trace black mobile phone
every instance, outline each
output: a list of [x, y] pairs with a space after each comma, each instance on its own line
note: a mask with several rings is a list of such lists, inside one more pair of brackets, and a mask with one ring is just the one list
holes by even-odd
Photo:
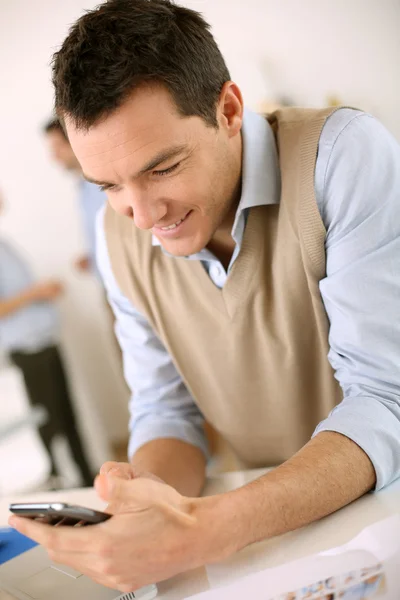
[[83, 526], [97, 524], [109, 519], [111, 515], [106, 513], [94, 510], [89, 508], [57, 502], [49, 503], [42, 503], [15, 503], [9, 505], [9, 510], [16, 515], [28, 518], [39, 520], [48, 524], [54, 525]]

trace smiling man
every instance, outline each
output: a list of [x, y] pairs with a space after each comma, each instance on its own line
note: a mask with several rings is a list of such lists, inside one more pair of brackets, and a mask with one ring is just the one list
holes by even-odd
[[[119, 338], [124, 355], [126, 377], [132, 389], [129, 464], [105, 464], [95, 485], [114, 516], [106, 523], [79, 531], [13, 519], [17, 528], [47, 546], [53, 559], [71, 566], [104, 584], [126, 591], [223, 558], [249, 544], [302, 526], [342, 507], [371, 490], [382, 488], [400, 475], [400, 313], [400, 149], [393, 137], [371, 116], [352, 109], [322, 110], [284, 109], [266, 119], [244, 109], [240, 90], [230, 79], [229, 72], [205, 21], [197, 13], [164, 0], [111, 0], [78, 20], [53, 60], [56, 108], [87, 179], [105, 189], [110, 203], [99, 219], [98, 263], [116, 315]], [[197, 499], [204, 482], [207, 451], [203, 427], [205, 417], [229, 443], [245, 466], [279, 466], [255, 482], [236, 491], [211, 498]]]
[[241, 146], [240, 130], [242, 111], [242, 100], [239, 88], [229, 81], [226, 85], [226, 101], [235, 112], [232, 126], [228, 136], [221, 135], [211, 126], [207, 127], [202, 119], [182, 119], [177, 112], [175, 103], [166, 87], [156, 83], [141, 86], [132, 92], [130, 99], [107, 119], [91, 127], [87, 136], [66, 117], [69, 138], [82, 164], [86, 178], [102, 187], [106, 191], [114, 209], [120, 214], [134, 218], [135, 226], [143, 230], [151, 230], [166, 251], [176, 256], [192, 255], [203, 250], [226, 223], [226, 239], [233, 249], [234, 244], [230, 232], [240, 192]]

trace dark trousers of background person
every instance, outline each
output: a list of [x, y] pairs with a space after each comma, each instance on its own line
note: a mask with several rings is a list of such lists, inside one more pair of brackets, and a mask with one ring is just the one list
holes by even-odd
[[39, 428], [39, 433], [51, 459], [51, 475], [59, 475], [56, 463], [54, 459], [52, 443], [56, 436], [63, 435], [67, 440], [74, 460], [80, 471], [85, 486], [93, 486], [93, 478], [85, 456], [78, 431], [63, 364], [57, 346], [52, 346], [35, 353], [15, 352], [11, 353], [11, 360], [22, 371], [29, 399], [32, 406], [42, 405], [48, 411], [48, 420], [46, 424]]

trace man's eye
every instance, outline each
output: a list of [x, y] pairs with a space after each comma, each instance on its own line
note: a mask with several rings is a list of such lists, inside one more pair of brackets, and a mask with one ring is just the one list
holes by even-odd
[[181, 162], [179, 162], [174, 165], [166, 169], [162, 170], [157, 170], [153, 171], [153, 174], [157, 176], [161, 176], [161, 177], [169, 174], [179, 167], [180, 163]]
[[116, 187], [115, 185], [105, 184], [100, 186], [99, 187], [99, 188], [102, 192], [111, 191], [116, 189]]

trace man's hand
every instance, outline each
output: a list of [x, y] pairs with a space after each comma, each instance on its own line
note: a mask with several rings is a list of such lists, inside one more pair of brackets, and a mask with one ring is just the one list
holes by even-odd
[[28, 292], [29, 297], [31, 301], [54, 300], [61, 295], [64, 289], [60, 281], [56, 280], [49, 280], [34, 285]]
[[300, 451], [284, 464], [255, 481], [234, 491], [216, 496], [197, 499], [185, 497], [166, 484], [146, 477], [136, 477], [135, 465], [105, 465], [95, 484], [98, 493], [108, 504], [112, 517], [104, 523], [83, 528], [53, 527], [23, 518], [11, 517], [9, 523], [21, 532], [46, 547], [52, 560], [69, 566], [87, 575], [101, 584], [127, 592], [171, 577], [181, 572], [223, 559], [249, 544], [296, 529], [331, 513], [358, 498], [375, 486], [375, 471], [370, 459], [359, 446], [349, 439], [334, 432], [323, 432], [314, 438]]
[[[105, 475], [114, 478], [120, 478], [128, 481], [137, 478], [142, 477], [156, 481], [165, 485], [165, 482], [153, 474], [148, 472], [140, 471], [131, 464], [129, 463], [113, 461], [105, 462], [100, 469], [100, 475]], [[124, 503], [120, 504], [120, 499], [113, 496], [111, 498], [111, 502], [107, 505], [106, 512], [113, 514], [116, 514], [124, 511]]]
[[[113, 461], [108, 461], [101, 466], [100, 471], [100, 475], [106, 475], [110, 477], [118, 477], [126, 480], [130, 480], [138, 477], [145, 474], [139, 472], [129, 463]], [[150, 478], [154, 477], [150, 475]]]
[[92, 270], [91, 261], [89, 257], [87, 256], [81, 256], [76, 259], [74, 263], [74, 267], [79, 271], [85, 273], [89, 272]]
[[103, 523], [82, 528], [54, 527], [23, 518], [11, 517], [9, 523], [21, 532], [46, 547], [52, 560], [76, 569], [101, 584], [125, 592], [132, 591], [142, 586], [160, 581], [219, 558], [215, 534], [216, 523], [210, 521], [208, 511], [197, 510], [197, 502], [200, 506], [206, 501], [185, 498], [170, 486], [148, 478], [127, 479], [99, 474], [95, 484], [98, 494], [116, 510], [111, 518]]

